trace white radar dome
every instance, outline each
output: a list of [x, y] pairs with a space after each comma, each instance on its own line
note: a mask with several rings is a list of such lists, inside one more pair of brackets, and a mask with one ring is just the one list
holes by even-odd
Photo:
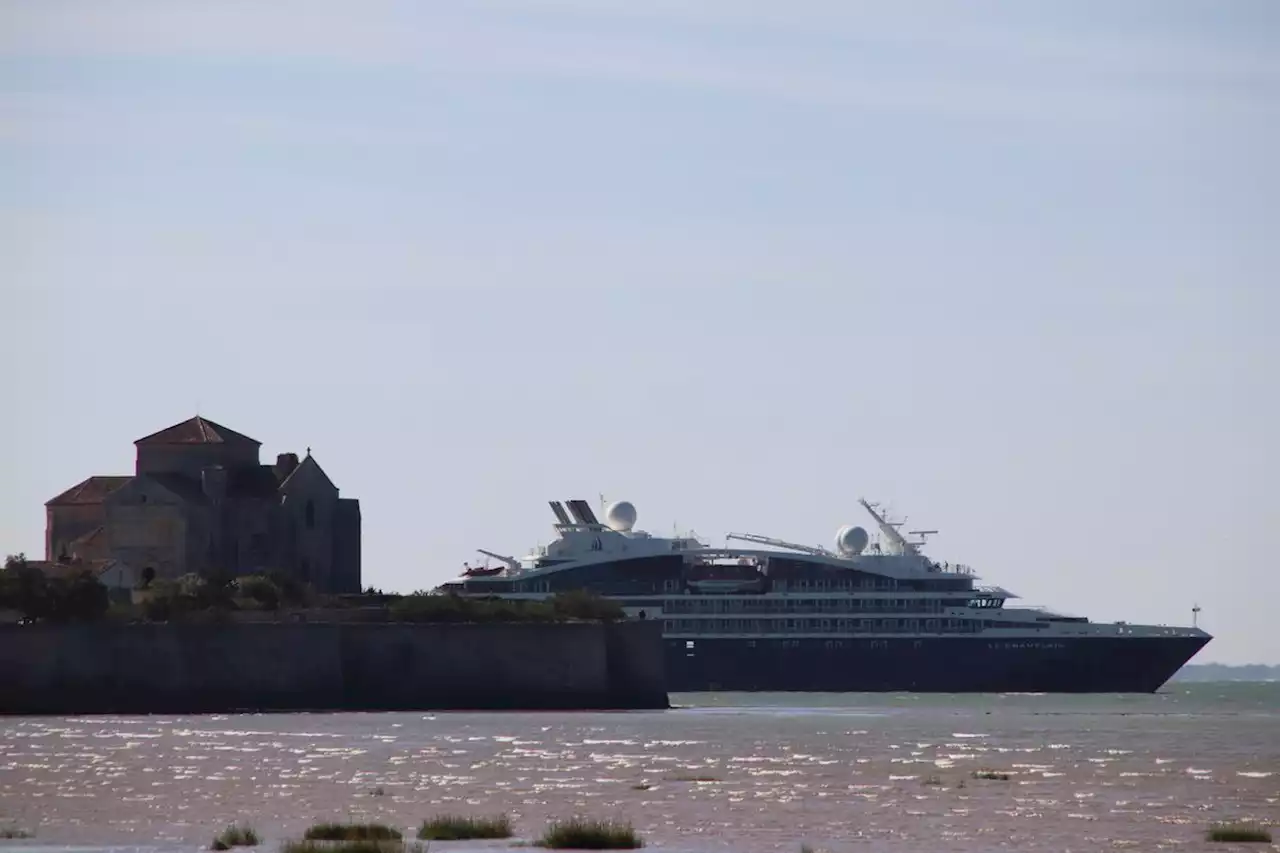
[[846, 525], [839, 530], [836, 537], [836, 546], [839, 553], [845, 556], [852, 556], [860, 554], [867, 546], [869, 542], [869, 536], [866, 530], [859, 526]]
[[633, 504], [627, 501], [612, 502], [606, 509], [605, 514], [606, 524], [613, 530], [620, 532], [626, 532], [631, 531], [637, 521], [637, 511]]

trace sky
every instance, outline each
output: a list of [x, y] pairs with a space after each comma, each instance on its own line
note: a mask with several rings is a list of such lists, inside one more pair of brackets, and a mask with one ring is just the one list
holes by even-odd
[[825, 545], [843, 523], [867, 523], [856, 498], [884, 501], [912, 527], [938, 528], [927, 553], [974, 569], [1032, 603], [1102, 621], [1189, 625], [1192, 605], [1214, 638], [1197, 661], [1280, 663], [1278, 525], [1280, 317], [1280, 6], [1270, 0], [999, 3], [699, 0], [472, 0], [462, 3], [200, 0], [0, 0], [0, 389], [6, 402], [0, 453], [0, 551], [43, 553], [44, 502], [90, 474], [131, 473], [135, 439], [198, 413], [263, 441], [263, 458], [308, 447], [346, 496], [362, 500], [365, 584], [399, 592], [436, 587], [484, 549], [518, 555], [552, 537], [548, 499], [630, 499], [652, 532], [691, 531], [716, 544], [732, 530]]

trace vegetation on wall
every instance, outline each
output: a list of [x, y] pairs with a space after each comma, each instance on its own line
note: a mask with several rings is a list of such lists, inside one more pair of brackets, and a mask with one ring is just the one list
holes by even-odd
[[175, 579], [144, 577], [131, 604], [111, 605], [109, 591], [89, 569], [50, 576], [18, 554], [8, 557], [0, 574], [0, 608], [18, 611], [25, 619], [60, 623], [94, 621], [104, 618], [160, 622], [178, 620], [197, 614], [213, 614], [237, 611], [276, 611], [284, 609], [373, 607], [385, 609], [391, 620], [422, 623], [450, 623], [616, 621], [626, 618], [623, 609], [616, 603], [586, 591], [567, 591], [541, 601], [462, 598], [458, 595], [423, 591], [404, 596], [390, 596], [380, 593], [330, 598], [316, 595], [308, 585], [280, 573], [239, 576], [206, 576], [191, 574]]
[[466, 598], [452, 594], [420, 592], [400, 598], [389, 605], [390, 614], [394, 620], [413, 622], [517, 622], [614, 621], [626, 618], [623, 609], [615, 602], [586, 591], [576, 590], [559, 593], [545, 601], [527, 601]]
[[37, 567], [29, 565], [23, 553], [6, 557], [4, 568], [0, 572], [0, 609], [15, 610], [28, 619], [63, 623], [99, 620], [107, 611], [109, 604], [108, 591], [91, 571], [87, 570], [51, 577]]

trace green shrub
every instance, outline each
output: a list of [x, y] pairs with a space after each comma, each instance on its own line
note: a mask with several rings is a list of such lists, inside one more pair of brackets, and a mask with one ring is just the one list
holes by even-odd
[[399, 830], [382, 824], [358, 824], [322, 823], [311, 826], [304, 834], [304, 839], [310, 841], [400, 841], [403, 835]]
[[110, 604], [109, 592], [93, 572], [85, 568], [66, 575], [49, 576], [41, 569], [28, 563], [23, 555], [12, 555], [6, 559], [4, 568], [0, 570], [0, 608], [10, 608], [18, 611], [28, 619], [60, 623], [98, 621], [105, 615]]
[[1272, 842], [1272, 836], [1267, 826], [1258, 823], [1246, 822], [1218, 822], [1211, 825], [1206, 834], [1206, 840], [1217, 842], [1257, 842], [1268, 843]]
[[509, 838], [513, 834], [510, 820], [506, 814], [489, 817], [471, 817], [459, 815], [444, 814], [436, 816], [423, 822], [417, 833], [417, 838], [421, 840], [451, 841], [456, 840]]
[[563, 618], [591, 621], [617, 621], [625, 618], [625, 612], [617, 602], [600, 596], [587, 590], [574, 590], [556, 594], [550, 601], [552, 609]]
[[643, 847], [643, 842], [629, 822], [622, 822], [575, 817], [568, 820], [551, 822], [538, 843], [541, 847], [553, 849], [634, 849]]
[[247, 847], [259, 845], [259, 839], [255, 831], [247, 825], [232, 824], [225, 828], [214, 840], [211, 846], [213, 850], [225, 851], [235, 847]]
[[258, 609], [273, 611], [279, 608], [281, 600], [281, 593], [279, 587], [268, 577], [261, 575], [251, 575], [237, 578], [234, 582], [237, 597], [253, 605]]

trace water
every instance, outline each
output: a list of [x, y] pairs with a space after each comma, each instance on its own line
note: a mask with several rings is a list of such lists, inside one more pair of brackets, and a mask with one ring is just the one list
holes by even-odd
[[[1280, 684], [1176, 684], [1153, 696], [826, 694], [677, 694], [673, 711], [616, 713], [452, 713], [249, 715], [163, 718], [0, 718], [0, 819], [38, 832], [35, 840], [0, 845], [162, 851], [205, 848], [216, 831], [233, 820], [249, 820], [267, 840], [268, 849], [320, 819], [378, 820], [408, 828], [442, 810], [510, 813], [522, 838], [535, 838], [548, 818], [576, 814], [630, 819], [652, 848], [690, 853], [798, 851], [802, 842], [825, 851], [1046, 851], [1231, 849], [1203, 842], [1203, 830], [1213, 820], [1245, 818], [1280, 821]], [[976, 780], [970, 773], [984, 767], [1012, 774], [1009, 781]], [[507, 842], [445, 846], [509, 850]]]

